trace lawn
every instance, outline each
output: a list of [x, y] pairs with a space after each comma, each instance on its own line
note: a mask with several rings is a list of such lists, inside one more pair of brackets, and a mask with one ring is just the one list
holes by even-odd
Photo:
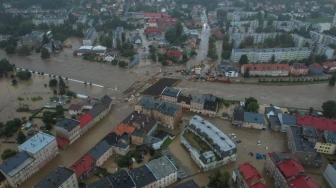
[[331, 23], [332, 22], [332, 18], [309, 18], [305, 21], [312, 23], [312, 24], [323, 23]]
[[173, 141], [169, 138], [165, 140], [162, 145], [163, 148], [167, 148], [171, 143]]
[[202, 153], [201, 151], [208, 151], [212, 149], [207, 145], [207, 143], [205, 142], [200, 138], [191, 132], [184, 132], [183, 136], [190, 144], [190, 145]]

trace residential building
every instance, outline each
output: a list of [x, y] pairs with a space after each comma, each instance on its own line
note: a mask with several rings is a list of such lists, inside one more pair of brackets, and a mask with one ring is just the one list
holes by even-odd
[[295, 47], [291, 48], [276, 48], [254, 49], [250, 48], [242, 49], [232, 49], [231, 58], [231, 59], [234, 63], [238, 63], [242, 55], [246, 55], [248, 58], [249, 62], [259, 63], [270, 62], [273, 56], [274, 56], [275, 63], [276, 62], [284, 61], [299, 60], [307, 59], [310, 55], [311, 51], [311, 49], [306, 47], [298, 48]]
[[74, 116], [81, 114], [83, 109], [83, 105], [79, 104], [71, 104], [69, 108], [68, 109], [69, 115], [76, 115]]
[[316, 63], [312, 63], [314, 64], [309, 65], [309, 71], [313, 73], [314, 74], [322, 74], [323, 72], [323, 68], [320, 64]]
[[121, 142], [120, 141], [120, 136], [119, 136], [114, 132], [112, 132], [102, 139], [109, 143], [110, 146], [112, 147], [114, 154], [125, 156], [129, 151], [130, 146]]
[[266, 123], [265, 125], [264, 115], [259, 113], [245, 112], [244, 113], [244, 121], [241, 127], [249, 128], [260, 129], [266, 129]]
[[32, 187], [35, 188], [65, 188], [69, 187], [74, 188], [79, 188], [79, 185], [76, 176], [75, 172], [67, 168], [62, 166], [58, 166], [58, 167], [46, 176], [38, 183]]
[[55, 157], [59, 154], [59, 151], [57, 145], [56, 138], [53, 136], [49, 134], [42, 132], [38, 132], [38, 133], [26, 141], [22, 144], [18, 146], [19, 151], [25, 151], [32, 157], [36, 160], [37, 166], [37, 170], [41, 169], [44, 166]]
[[187, 181], [178, 185], [173, 187], [174, 188], [200, 188], [193, 179], [191, 179]]
[[38, 15], [34, 18], [32, 19], [33, 23], [35, 26], [39, 26], [41, 24], [53, 25], [58, 26], [64, 24], [64, 21], [68, 20], [68, 15], [66, 14], [53, 15], [49, 14], [50, 15]]
[[74, 171], [79, 182], [83, 182], [86, 179], [90, 178], [93, 174], [93, 172], [96, 168], [95, 164], [96, 164], [94, 159], [91, 155], [87, 154], [83, 156], [70, 167], [71, 170]]
[[3, 162], [0, 166], [0, 170], [2, 174], [6, 177], [8, 184], [12, 187], [18, 187], [26, 180], [38, 171], [37, 162], [34, 158], [31, 157], [28, 153], [24, 151], [20, 151], [20, 152]]
[[299, 76], [300, 75], [307, 75], [309, 70], [307, 66], [305, 64], [301, 63], [295, 63], [290, 66], [290, 71], [291, 75]]
[[290, 69], [289, 64], [245, 64], [241, 66], [241, 71], [242, 75], [248, 68], [249, 70], [250, 76], [287, 76], [289, 75], [289, 71]]
[[181, 106], [183, 110], [190, 110], [191, 106], [190, 107], [191, 103], [191, 99], [193, 98], [187, 96], [179, 95], [176, 103], [177, 105]]
[[[239, 71], [237, 69], [230, 65], [221, 65], [220, 67], [222, 70], [226, 77], [238, 77]], [[223, 60], [226, 61], [228, 60]]]
[[297, 117], [294, 115], [285, 114], [279, 113], [278, 116], [279, 120], [281, 124], [281, 128], [280, 131], [283, 132], [287, 132], [291, 126], [297, 126]]
[[211, 94], [203, 94], [201, 98], [195, 97], [191, 99], [190, 104], [190, 111], [203, 114], [204, 115], [208, 115], [214, 117], [217, 115], [218, 106], [217, 97]]
[[253, 44], [265, 43], [264, 42], [266, 38], [272, 38], [274, 39], [278, 34], [277, 32], [269, 33], [257, 33], [251, 32], [253, 33], [234, 33], [231, 35], [230, 36], [229, 41], [233, 41], [233, 46], [234, 48], [238, 48], [242, 42], [244, 42], [246, 38], [252, 37], [253, 39]]
[[161, 100], [165, 102], [170, 102], [168, 103], [176, 104], [180, 93], [182, 91], [179, 89], [172, 88], [170, 87], [165, 87], [162, 92], [161, 95]]
[[182, 52], [178, 50], [168, 50], [166, 54], [167, 56], [177, 59], [179, 61], [181, 61], [183, 56]]
[[87, 154], [91, 156], [95, 161], [96, 162], [95, 166], [98, 167], [100, 167], [107, 159], [111, 157], [113, 153], [112, 150], [113, 150], [109, 143], [104, 140], [99, 141], [94, 147], [89, 150]]
[[167, 156], [163, 156], [163, 157], [149, 161], [146, 165], [156, 178], [157, 180], [157, 187], [167, 187], [176, 182], [177, 182], [178, 175], [177, 171], [178, 171], [174, 164], [169, 160]]
[[137, 168], [133, 168], [129, 173], [131, 177], [134, 181], [137, 188], [138, 187], [145, 188], [158, 187], [158, 182], [156, 177], [153, 173], [148, 167], [147, 165], [143, 165]]
[[276, 188], [286, 188], [297, 187], [316, 188], [320, 187], [316, 183], [312, 178], [308, 176], [305, 170], [302, 165], [298, 162], [294, 155], [287, 153], [277, 153], [273, 152], [266, 155], [265, 169], [267, 174], [270, 176], [273, 181]]
[[135, 188], [136, 186], [136, 185], [130, 174], [126, 171], [126, 170], [122, 169], [121, 170], [108, 176], [101, 179], [92, 183], [88, 184], [87, 184], [86, 188], [101, 188], [105, 187], [122, 188]]
[[336, 165], [334, 164], [329, 163], [327, 166], [327, 167], [324, 172], [323, 175], [325, 179], [328, 183], [330, 187], [336, 187], [336, 181], [335, 177], [336, 171]]
[[329, 60], [333, 59], [335, 51], [335, 49], [329, 47], [329, 46], [322, 44], [317, 44], [315, 49], [315, 53], [313, 54], [318, 55], [325, 55], [327, 59], [328, 60]]
[[9, 187], [9, 186], [8, 182], [6, 178], [1, 171], [0, 169], [0, 186], [1, 188], [5, 188]]
[[314, 147], [316, 151], [320, 153], [327, 154], [331, 155], [336, 154], [336, 133], [332, 130], [327, 130], [320, 134], [319, 133], [319, 138], [316, 142]]
[[161, 32], [161, 29], [160, 28], [152, 27], [147, 27], [145, 30], [145, 32], [147, 39], [152, 41], [153, 40], [157, 40], [159, 41], [164, 39], [164, 37]]
[[35, 30], [30, 33], [26, 34], [26, 35], [21, 37], [18, 43], [18, 47], [19, 46], [27, 45], [30, 48], [38, 48], [41, 44], [42, 46], [42, 41], [44, 33], [45, 32]]
[[94, 120], [94, 116], [93, 116], [89, 113], [85, 113], [85, 114], [81, 116], [77, 119], [80, 123], [80, 134], [83, 135], [88, 129], [92, 127], [95, 123], [93, 120]]
[[317, 131], [321, 131], [332, 130], [335, 132], [336, 132], [336, 121], [332, 119], [328, 119], [324, 118], [316, 117], [309, 115], [305, 115], [297, 114], [296, 118], [297, 120], [297, 125], [314, 126]]
[[162, 18], [158, 18], [157, 20], [157, 24], [158, 28], [160, 28], [162, 30], [167, 30], [175, 27], [175, 26], [178, 21], [178, 19], [176, 18], [171, 18], [166, 17]]
[[243, 164], [239, 164], [238, 168], [233, 171], [233, 175], [232, 175], [234, 182], [236, 186], [234, 187], [247, 188], [266, 188], [265, 182], [267, 181], [263, 180], [260, 174], [255, 167], [254, 167], [249, 163], [245, 163]]
[[242, 106], [236, 106], [234, 109], [231, 123], [233, 123], [231, 124], [237, 126], [241, 127], [243, 125], [244, 119], [244, 107]]
[[[191, 118], [189, 124], [186, 128], [181, 134], [181, 142], [187, 149], [190, 153], [191, 157], [194, 161], [200, 168], [204, 172], [224, 165], [231, 162], [235, 161], [237, 157], [237, 150], [236, 146], [230, 139], [227, 135], [226, 135], [214, 125], [200, 117], [196, 115]], [[202, 154], [196, 148], [192, 146], [188, 140], [194, 136], [198, 137], [204, 144], [208, 146], [208, 150], [204, 150]]]
[[323, 44], [327, 46], [330, 44], [336, 44], [336, 37], [329, 35], [321, 33], [314, 31], [310, 31], [310, 33], [309, 33], [312, 40], [313, 41], [318, 43]]
[[[57, 138], [60, 137], [67, 140], [69, 142], [68, 145], [63, 145], [58, 142], [56, 143], [62, 148], [64, 148], [71, 144], [75, 141], [80, 137], [80, 122], [76, 120], [67, 118], [64, 118], [58, 122], [55, 126], [56, 136]], [[58, 139], [55, 140], [58, 141]]]
[[169, 17], [168, 13], [157, 13], [146, 12], [142, 13], [144, 14], [144, 19], [157, 19], [162, 18]]
[[273, 106], [269, 107], [265, 107], [265, 114], [268, 120], [270, 117], [271, 116], [278, 116], [278, 114], [282, 114], [282, 112], [280, 108], [276, 106]]
[[317, 132], [315, 128], [311, 126], [292, 126], [287, 132], [288, 145], [289, 151], [297, 157], [301, 164], [305, 165], [310, 166], [320, 167], [322, 164], [322, 158], [320, 154], [316, 152], [314, 147], [316, 142], [318, 138], [318, 136]]
[[86, 46], [90, 46], [94, 45], [94, 44], [98, 38], [98, 34], [95, 29], [96, 28], [90, 27], [92, 28], [88, 28], [84, 36], [83, 41], [83, 45]]
[[300, 48], [305, 46], [308, 45], [310, 46], [312, 44], [312, 40], [301, 36], [302, 35], [295, 34], [291, 34], [292, 37], [295, 44], [295, 46]]
[[336, 27], [336, 14], [335, 12], [331, 26], [332, 27]]
[[77, 27], [79, 23], [80, 23], [84, 25], [86, 23], [87, 19], [87, 15], [85, 14], [83, 14], [79, 16], [76, 22], [73, 26], [73, 30], [77, 30]]
[[331, 74], [336, 73], [336, 61], [334, 62], [327, 62], [323, 63], [324, 72], [328, 74]]
[[116, 48], [117, 48], [117, 41], [118, 39], [121, 43], [122, 41], [122, 33], [124, 32], [124, 28], [122, 27], [117, 27], [114, 32], [113, 37], [113, 47]]

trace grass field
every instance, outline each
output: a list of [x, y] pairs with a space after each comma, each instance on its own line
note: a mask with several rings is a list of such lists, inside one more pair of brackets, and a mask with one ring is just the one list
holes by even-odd
[[331, 23], [332, 22], [332, 18], [309, 18], [305, 21], [312, 23], [312, 24], [321, 23]]

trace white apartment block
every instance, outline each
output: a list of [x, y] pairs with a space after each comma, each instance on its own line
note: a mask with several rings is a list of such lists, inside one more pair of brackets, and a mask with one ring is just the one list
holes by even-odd
[[336, 46], [336, 37], [328, 35], [321, 33], [316, 32], [314, 31], [310, 31], [310, 34], [312, 41], [326, 45], [333, 44], [335, 44]]
[[270, 61], [273, 55], [274, 55], [275, 59], [276, 62], [285, 61], [298, 60], [307, 59], [310, 55], [311, 51], [312, 50], [306, 47], [300, 48], [295, 48], [297, 47], [293, 48], [276, 48], [254, 49], [250, 48], [246, 49], [232, 49], [231, 57], [231, 61], [235, 63], [238, 63], [242, 55], [247, 55], [249, 62], [257, 63], [261, 63], [268, 62]]
[[65, 23], [63, 22], [68, 19], [68, 16], [66, 15], [41, 15], [36, 18], [32, 19], [34, 25], [38, 26], [39, 25], [44, 23], [48, 25], [53, 25], [57, 26]]
[[329, 60], [333, 59], [333, 54], [334, 56], [335, 49], [329, 47], [323, 44], [317, 44], [315, 51], [315, 55], [322, 55], [322, 54], [326, 55], [327, 59]]
[[253, 16], [258, 14], [258, 12], [254, 12], [238, 11], [234, 11], [232, 12], [228, 12], [227, 15], [227, 19], [231, 21], [240, 21], [242, 19]]
[[333, 21], [331, 25], [331, 27], [336, 27], [336, 12], [333, 18]]
[[242, 26], [240, 27], [229, 27], [228, 31], [229, 35], [232, 35], [234, 33], [244, 33], [248, 32], [249, 33], [253, 33], [255, 32], [255, 28], [253, 27], [247, 27], [247, 28]]
[[264, 43], [265, 39], [268, 38], [274, 38], [276, 37], [278, 33], [274, 32], [272, 33], [234, 33], [231, 35], [229, 40], [234, 42], [234, 48], [240, 47], [238, 46], [248, 37], [253, 37], [254, 40], [253, 43], [254, 44]]
[[242, 27], [246, 25], [248, 25], [250, 27], [255, 28], [259, 26], [259, 22], [258, 20], [254, 20], [252, 21], [232, 21], [230, 22], [230, 26], [235, 27]]
[[175, 166], [167, 157], [168, 156], [163, 156], [163, 157], [156, 159], [152, 160], [146, 164], [145, 165], [147, 166], [157, 179], [157, 183], [158, 187], [167, 187], [172, 184], [176, 182], [177, 182], [177, 176], [178, 178], [177, 169]]
[[97, 39], [98, 37], [98, 35], [95, 29], [92, 27], [93, 28], [89, 28], [86, 33], [83, 39], [83, 45], [86, 46], [93, 46], [93, 45]]
[[37, 163], [37, 169], [39, 170], [55, 157], [59, 152], [57, 144], [56, 139], [54, 136], [41, 132], [39, 132], [28, 140], [19, 146], [18, 147], [19, 151], [26, 151], [31, 157], [35, 158], [35, 159]]

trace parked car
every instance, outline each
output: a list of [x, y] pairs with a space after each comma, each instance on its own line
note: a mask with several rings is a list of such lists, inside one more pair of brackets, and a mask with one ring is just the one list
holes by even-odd
[[255, 154], [252, 152], [248, 153], [252, 156]]
[[237, 140], [236, 143], [241, 143], [241, 140]]
[[260, 141], [258, 139], [257, 144], [260, 145], [261, 145]]

